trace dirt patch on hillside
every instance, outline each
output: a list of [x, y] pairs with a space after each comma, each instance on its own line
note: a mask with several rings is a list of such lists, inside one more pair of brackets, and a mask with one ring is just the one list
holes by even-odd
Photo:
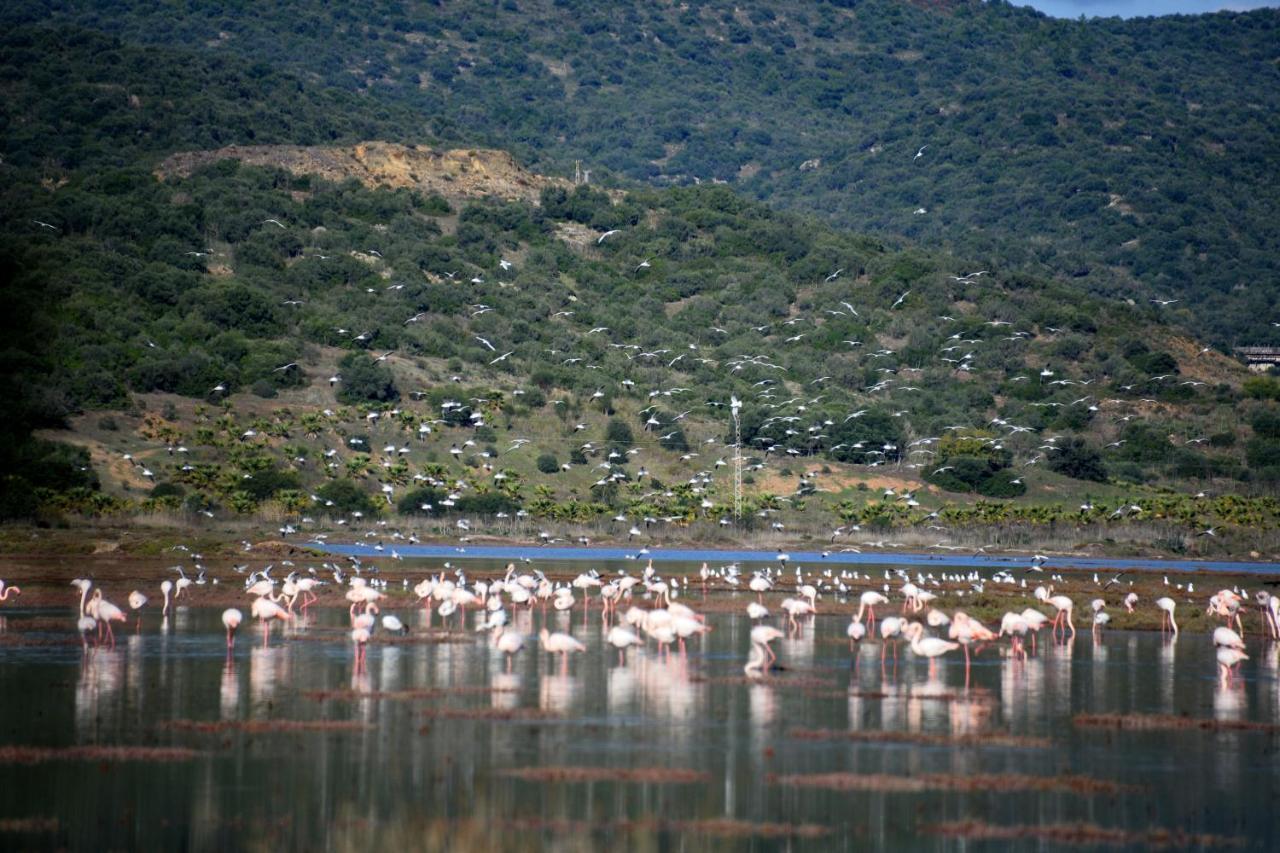
[[451, 198], [495, 197], [535, 202], [543, 188], [556, 185], [569, 186], [569, 181], [537, 175], [521, 167], [509, 153], [503, 151], [484, 149], [435, 150], [424, 146], [408, 146], [387, 142], [371, 141], [348, 146], [230, 146], [212, 151], [179, 152], [165, 159], [156, 170], [157, 177], [187, 176], [196, 170], [222, 160], [235, 159], [247, 164], [280, 168], [295, 174], [316, 175], [334, 183], [353, 178], [370, 187], [407, 188]]

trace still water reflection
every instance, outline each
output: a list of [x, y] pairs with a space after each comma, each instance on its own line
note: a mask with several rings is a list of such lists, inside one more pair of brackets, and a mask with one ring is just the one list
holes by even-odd
[[[81, 653], [78, 645], [13, 645], [0, 650], [0, 730], [5, 744], [181, 745], [201, 751], [194, 760], [171, 763], [86, 763], [0, 764], [0, 819], [57, 817], [57, 829], [40, 834], [0, 834], [0, 847], [203, 849], [527, 848], [543, 842], [591, 849], [606, 845], [815, 849], [953, 849], [962, 842], [920, 832], [926, 824], [969, 819], [1001, 825], [1080, 822], [1136, 830], [1156, 827], [1243, 838], [1251, 849], [1274, 849], [1280, 838], [1274, 800], [1280, 778], [1273, 731], [1120, 731], [1080, 728], [1071, 721], [1079, 713], [1159, 713], [1225, 720], [1280, 722], [1276, 645], [1252, 646], [1253, 658], [1231, 686], [1219, 686], [1208, 637], [1109, 632], [1099, 644], [1085, 631], [1069, 646], [1041, 643], [1038, 656], [1017, 664], [989, 648], [976, 657], [968, 691], [961, 659], [945, 662], [934, 675], [905, 649], [882, 670], [878, 644], [848, 651], [844, 616], [823, 615], [777, 647], [785, 671], [753, 683], [741, 678], [750, 627], [744, 615], [711, 615], [712, 631], [691, 642], [687, 656], [632, 652], [624, 666], [605, 644], [598, 617], [549, 613], [551, 628], [571, 631], [589, 646], [565, 672], [531, 643], [506, 673], [504, 656], [469, 629], [443, 638], [371, 645], [365, 670], [354, 670], [342, 612], [323, 612], [266, 648], [247, 630], [228, 659], [217, 612], [184, 608], [164, 630], [124, 636], [116, 648]], [[777, 784], [776, 776], [819, 773], [874, 775], [1073, 774], [1140, 787], [1102, 795], [1057, 791], [838, 791]], [[503, 774], [513, 767], [678, 768], [705, 772], [705, 781], [530, 781]], [[999, 733], [1049, 739], [1041, 746], [973, 745], [796, 738], [799, 729], [967, 736]], [[819, 825], [830, 834], [812, 838], [713, 838], [681, 821], [717, 819]], [[195, 731], [164, 726], [170, 721], [330, 721], [359, 724], [342, 730]], [[514, 629], [535, 636], [544, 615], [527, 609], [513, 616]], [[46, 612], [9, 611], [8, 630]], [[648, 819], [667, 823], [641, 831], [621, 823]]]

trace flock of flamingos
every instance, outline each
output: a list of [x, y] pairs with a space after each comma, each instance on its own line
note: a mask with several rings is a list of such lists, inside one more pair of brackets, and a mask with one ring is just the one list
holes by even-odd
[[[681, 579], [662, 579], [650, 562], [639, 576], [623, 573], [608, 579], [591, 570], [566, 583], [551, 581], [538, 570], [520, 571], [511, 563], [500, 578], [468, 580], [461, 570], [425, 578], [410, 588], [408, 578], [400, 582], [423, 609], [428, 630], [438, 613], [446, 627], [452, 616], [464, 627], [468, 608], [478, 613], [473, 630], [487, 634], [492, 645], [505, 655], [507, 668], [531, 640], [508, 627], [508, 610], [524, 607], [570, 611], [581, 603], [586, 617], [594, 590], [605, 628], [604, 641], [615, 648], [622, 664], [628, 649], [655, 643], [659, 654], [667, 655], [674, 644], [683, 655], [686, 641], [709, 630], [703, 615], [678, 601]], [[1010, 657], [1026, 659], [1028, 638], [1034, 654], [1038, 632], [1048, 625], [1055, 641], [1075, 639], [1075, 601], [1045, 585], [1033, 588], [1035, 604], [1054, 613], [1052, 619], [1035, 606], [1005, 613], [996, 631], [958, 609], [949, 615], [931, 604], [936, 596], [925, 589], [925, 578], [887, 573], [881, 589], [862, 592], [847, 628], [850, 649], [878, 635], [882, 642], [881, 657], [905, 641], [912, 654], [929, 660], [931, 675], [939, 658], [960, 650], [964, 655], [967, 685], [972, 649], [1008, 640]], [[333, 580], [327, 582], [315, 568], [278, 580], [270, 577], [271, 567], [249, 574], [244, 583], [251, 618], [260, 620], [264, 645], [270, 642], [271, 622], [287, 623], [320, 600], [315, 590], [330, 583], [345, 587], [356, 669], [363, 669], [368, 645], [377, 630], [406, 635], [409, 628], [395, 614], [380, 614], [391, 602], [389, 584], [354, 561], [355, 573], [346, 575], [338, 565], [325, 564]], [[765, 679], [776, 658], [771, 643], [787, 635], [768, 621], [771, 615], [763, 600], [764, 593], [780, 591], [787, 583], [785, 563], [781, 569], [768, 568], [755, 572], [745, 585], [757, 598], [745, 606], [753, 625], [745, 675]], [[1208, 599], [1207, 611], [1225, 621], [1212, 634], [1221, 681], [1228, 684], [1240, 663], [1247, 659], [1240, 613], [1249, 605], [1246, 592], [1223, 588]], [[86, 651], [93, 644], [115, 644], [112, 623], [127, 623], [129, 616], [88, 579], [71, 581], [80, 593], [76, 627]], [[794, 569], [794, 594], [778, 603], [787, 632], [802, 631], [802, 620], [816, 613], [820, 591], [834, 591], [828, 575]], [[560, 656], [561, 667], [567, 670], [570, 656], [588, 648], [571, 634], [543, 628], [537, 638], [544, 652]], [[1268, 637], [1280, 639], [1280, 598], [1261, 591], [1254, 596]], [[206, 582], [203, 571], [195, 582], [178, 569], [179, 578], [160, 583], [164, 617], [193, 584]], [[713, 570], [704, 563], [700, 575], [704, 597], [710, 584], [739, 589], [742, 580], [735, 565]], [[239, 608], [227, 608], [221, 615], [229, 655], [244, 616]], [[1174, 598], [1160, 597], [1153, 604], [1161, 611], [1162, 630], [1178, 634]], [[1088, 602], [1095, 637], [1109, 623], [1106, 600], [1098, 598]], [[128, 595], [127, 602], [139, 625], [148, 597], [136, 589]], [[20, 588], [0, 582], [0, 603], [20, 594]], [[1139, 603], [1139, 596], [1131, 590], [1120, 602], [1131, 613]], [[876, 609], [898, 608], [898, 614], [876, 618]], [[847, 588], [841, 579], [839, 600], [847, 603]]]

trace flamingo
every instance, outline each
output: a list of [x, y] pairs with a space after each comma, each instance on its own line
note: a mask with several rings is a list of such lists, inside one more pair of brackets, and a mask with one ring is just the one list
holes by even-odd
[[1178, 628], [1174, 616], [1174, 612], [1176, 607], [1176, 603], [1172, 598], [1166, 597], [1162, 597], [1156, 600], [1155, 604], [1162, 612], [1162, 634], [1167, 628], [1172, 630], [1172, 634], [1176, 637], [1178, 633]]
[[6, 582], [0, 579], [0, 602], [6, 601], [11, 595], [16, 596], [21, 594], [21, 590], [19, 587], [10, 585], [6, 586]]
[[999, 636], [1010, 635], [1014, 657], [1021, 657], [1025, 660], [1027, 656], [1023, 643], [1023, 638], [1029, 629], [1028, 622], [1022, 614], [1006, 612], [1002, 618]]
[[1232, 590], [1223, 589], [1210, 598], [1207, 612], [1224, 617], [1229, 625], [1234, 620], [1238, 629], [1243, 632], [1242, 623], [1239, 614], [1239, 610], [1242, 598]]
[[901, 591], [903, 595], [903, 603], [901, 612], [905, 615], [909, 608], [912, 613], [917, 613], [920, 609], [920, 605], [918, 597], [920, 590], [914, 583], [908, 582], [903, 584]]
[[284, 608], [264, 596], [254, 600], [251, 609], [251, 616], [260, 620], [263, 628], [263, 644], [265, 648], [269, 640], [270, 622], [273, 619], [287, 621], [293, 618]]
[[910, 641], [910, 647], [913, 654], [929, 659], [931, 677], [936, 673], [936, 660], [943, 655], [960, 647], [960, 644], [934, 637], [924, 637], [924, 626], [918, 622], [912, 622], [907, 625], [904, 634]]
[[172, 592], [173, 586], [172, 582], [167, 579], [161, 582], [160, 587], [162, 592], [163, 600], [162, 616], [168, 617], [170, 606], [170, 596]]
[[983, 642], [995, 639], [996, 635], [976, 620], [961, 611], [956, 611], [948, 630], [948, 637], [957, 641], [964, 651], [966, 668], [966, 685], [969, 681], [971, 662], [969, 646], [973, 641]]
[[762, 575], [756, 574], [751, 579], [748, 584], [748, 588], [752, 591], [757, 593], [758, 597], [758, 603], [762, 604], [763, 600], [763, 593], [767, 591], [771, 588], [771, 584], [769, 580]]
[[371, 629], [362, 625], [352, 629], [350, 636], [355, 646], [355, 667], [357, 671], [363, 671], [365, 667], [365, 661], [367, 650], [367, 645], [371, 637]]
[[89, 609], [97, 618], [100, 630], [104, 626], [112, 648], [115, 644], [114, 635], [110, 622], [115, 621], [126, 622], [127, 618], [125, 614], [120, 608], [103, 598], [101, 588], [95, 590]]
[[224, 610], [221, 616], [221, 620], [227, 632], [227, 647], [229, 652], [234, 646], [234, 633], [242, 621], [243, 615], [239, 609], [233, 608], [229, 608]]
[[397, 633], [403, 635], [408, 635], [408, 628], [399, 618], [391, 614], [381, 617], [381, 623], [384, 629], [392, 633]]
[[861, 594], [859, 609], [857, 613], [857, 618], [860, 622], [865, 609], [868, 616], [868, 625], [873, 627], [875, 622], [874, 606], [886, 604], [889, 600], [883, 595], [874, 591], [867, 591]]
[[686, 640], [696, 635], [708, 632], [710, 628], [705, 622], [690, 611], [689, 613], [675, 613], [670, 626], [676, 635], [682, 656], [686, 653]]
[[145, 605], [148, 599], [144, 594], [137, 590], [133, 590], [128, 597], [128, 602], [129, 606], [136, 614], [136, 628], [140, 628], [140, 624], [141, 610]]
[[1248, 655], [1239, 649], [1227, 647], [1218, 647], [1216, 655], [1220, 669], [1221, 683], [1225, 688], [1230, 682], [1234, 669], [1241, 661], [1249, 659]]
[[[1058, 629], [1064, 624], [1071, 632], [1071, 638], [1074, 639], [1076, 633], [1072, 618], [1074, 603], [1070, 598], [1064, 595], [1052, 595], [1045, 602], [1057, 609], [1057, 614], [1053, 621], [1053, 628], [1055, 635]], [[1065, 641], [1065, 627], [1064, 629], [1064, 643]]]
[[1123, 603], [1128, 613], [1134, 612], [1134, 608], [1140, 597], [1134, 592], [1130, 592], [1124, 598]]
[[506, 657], [506, 670], [509, 674], [512, 670], [513, 656], [523, 649], [525, 642], [524, 635], [511, 631], [506, 631], [503, 625], [499, 624], [493, 629], [493, 643]]
[[1263, 613], [1268, 636], [1274, 639], [1280, 638], [1280, 597], [1274, 596], [1265, 591], [1259, 591], [1256, 595], [1256, 601]]
[[[904, 618], [893, 616], [889, 616], [881, 620], [879, 629], [883, 643], [881, 651], [882, 675], [884, 667], [886, 648], [890, 645], [892, 640], [900, 638], [903, 630], [907, 623]], [[897, 643], [892, 643], [894, 653], [895, 673], [898, 656]]]
[[799, 631], [799, 625], [796, 620], [797, 615], [802, 617], [815, 612], [808, 602], [799, 599], [785, 598], [780, 604], [781, 608], [787, 613], [790, 627], [794, 631]]
[[606, 637], [606, 641], [618, 650], [619, 660], [620, 665], [625, 664], [625, 650], [630, 647], [643, 645], [641, 638], [633, 632], [619, 625], [611, 628]]
[[569, 634], [559, 632], [551, 633], [545, 627], [540, 630], [539, 638], [544, 649], [549, 653], [562, 655], [562, 669], [567, 672], [568, 666], [568, 654], [575, 652], [585, 652], [587, 647]]
[[98, 621], [87, 613], [86, 600], [88, 591], [92, 584], [87, 579], [76, 579], [71, 581], [71, 585], [79, 587], [81, 591], [81, 596], [79, 606], [79, 617], [77, 623], [77, 630], [81, 637], [84, 649], [87, 653], [88, 646], [87, 633], [95, 631]]
[[1043, 613], [1033, 608], [1027, 608], [1020, 614], [1026, 623], [1032, 639], [1032, 652], [1036, 652], [1037, 638], [1038, 631], [1042, 629], [1044, 625], [1050, 621]]
[[771, 625], [757, 625], [752, 630], [750, 636], [752, 644], [752, 648], [747, 665], [743, 671], [750, 676], [759, 676], [776, 660], [776, 655], [773, 651], [770, 644], [774, 641], [783, 637], [784, 633]]
[[1099, 610], [1094, 612], [1093, 623], [1093, 632], [1095, 643], [1100, 642], [1102, 629], [1110, 622], [1110, 615], [1103, 610]]
[[866, 626], [854, 616], [845, 630], [849, 640], [850, 652], [854, 651], [855, 643], [864, 639], [866, 635]]
[[754, 602], [750, 602], [747, 606], [747, 614], [752, 621], [758, 621], [768, 617], [769, 611], [766, 607], [761, 604]]
[[88, 646], [88, 642], [87, 635], [95, 630], [97, 626], [97, 621], [92, 617], [86, 614], [82, 614], [77, 622], [77, 630], [81, 637], [84, 648], [87, 652]]
[[316, 586], [320, 584], [320, 581], [308, 577], [295, 579], [295, 585], [298, 591], [302, 594], [303, 598], [301, 608], [305, 614], [306, 609], [313, 603], [318, 600], [318, 597], [313, 591]]
[[756, 643], [752, 643], [747, 662], [744, 667], [744, 674], [752, 678], [758, 678], [763, 676], [765, 669], [769, 662], [768, 656], [769, 652], [767, 645]]

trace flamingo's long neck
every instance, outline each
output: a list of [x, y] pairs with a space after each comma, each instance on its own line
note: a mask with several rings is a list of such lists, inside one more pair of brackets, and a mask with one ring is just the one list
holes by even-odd
[[80, 603], [80, 617], [83, 618], [86, 614], [86, 601], [88, 590], [88, 586], [81, 586], [82, 592]]

